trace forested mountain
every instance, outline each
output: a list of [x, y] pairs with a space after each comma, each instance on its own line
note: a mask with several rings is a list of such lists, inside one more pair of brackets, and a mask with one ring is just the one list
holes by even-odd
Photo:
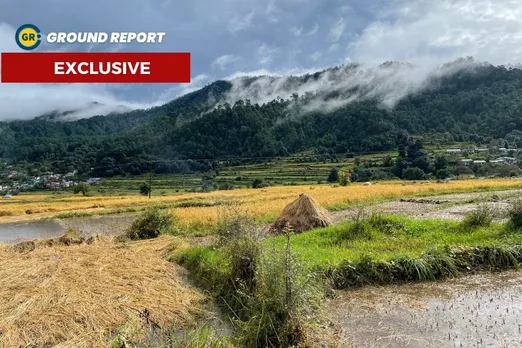
[[[308, 75], [280, 80], [271, 77], [243, 79], [240, 85], [234, 82], [219, 81], [164, 105], [147, 110], [138, 110], [122, 114], [96, 117], [67, 122], [44, 118], [0, 123], [0, 157], [12, 163], [22, 161], [33, 162], [55, 171], [68, 171], [74, 169], [102, 176], [108, 176], [124, 172], [138, 174], [153, 167], [160, 172], [180, 172], [209, 169], [217, 160], [232, 157], [252, 158], [281, 156], [310, 149], [322, 154], [342, 154], [396, 149], [401, 134], [428, 135], [444, 142], [469, 141], [484, 144], [494, 139], [505, 139], [510, 146], [522, 146], [522, 70], [474, 63], [465, 68], [431, 77], [425, 81], [422, 87], [389, 83], [389, 75], [383, 74], [378, 78], [370, 77], [355, 66], [339, 67]], [[397, 88], [402, 93], [391, 106], [387, 103]], [[372, 79], [372, 84], [351, 83], [351, 79], [356, 77], [365, 81]], [[313, 86], [314, 92], [304, 91], [303, 86]], [[275, 95], [282, 91], [288, 91], [287, 95]]]

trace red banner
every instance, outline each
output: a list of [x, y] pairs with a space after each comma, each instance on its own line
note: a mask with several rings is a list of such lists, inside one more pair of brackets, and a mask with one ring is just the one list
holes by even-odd
[[97, 52], [83, 53], [44, 52], [44, 53], [22, 52], [18, 53], [1, 53], [1, 83], [8, 83], [186, 83], [190, 82], [190, 53], [101, 53]]

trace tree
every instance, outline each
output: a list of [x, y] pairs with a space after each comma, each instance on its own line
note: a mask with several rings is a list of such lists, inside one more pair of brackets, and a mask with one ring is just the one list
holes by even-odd
[[140, 188], [140, 194], [146, 196], [148, 195], [151, 190], [150, 185], [146, 183], [145, 182], [141, 184], [139, 190]]
[[90, 185], [87, 183], [82, 182], [75, 185], [73, 190], [74, 194], [77, 194], [81, 192], [83, 196], [86, 196], [88, 193], [90, 189]]
[[267, 186], [266, 185], [261, 178], [257, 178], [253, 180], [252, 187], [256, 189], [258, 188], [262, 188]]
[[421, 180], [426, 178], [426, 175], [422, 169], [415, 167], [410, 167], [412, 168], [408, 168], [403, 171], [403, 178], [407, 180]]
[[434, 163], [435, 169], [436, 170], [446, 169], [447, 167], [448, 162], [445, 156], [437, 156]]
[[339, 181], [339, 169], [335, 167], [333, 167], [330, 171], [329, 175], [327, 179], [328, 182], [331, 183], [335, 183]]

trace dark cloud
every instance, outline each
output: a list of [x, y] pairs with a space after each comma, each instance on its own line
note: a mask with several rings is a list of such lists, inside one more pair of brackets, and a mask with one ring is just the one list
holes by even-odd
[[18, 51], [12, 35], [19, 25], [29, 23], [37, 24], [42, 31], [162, 31], [168, 33], [162, 45], [71, 45], [58, 47], [42, 44], [41, 50], [140, 51], [190, 51], [192, 55], [193, 84], [187, 85], [84, 85], [64, 86], [50, 85], [0, 86], [0, 119], [30, 118], [53, 109], [70, 108], [76, 102], [82, 104], [103, 100], [109, 109], [112, 104], [115, 110], [120, 110], [122, 105], [133, 107], [155, 105], [202, 86], [216, 79], [248, 72], [277, 73], [305, 71], [317, 67], [325, 67], [353, 61], [375, 66], [386, 60], [407, 61], [429, 67], [463, 56], [473, 55], [476, 59], [499, 63], [521, 62], [522, 4], [517, 0], [413, 0], [377, 1], [309, 0], [190, 0], [91, 0], [86, 2], [65, 0], [0, 0], [0, 51]]

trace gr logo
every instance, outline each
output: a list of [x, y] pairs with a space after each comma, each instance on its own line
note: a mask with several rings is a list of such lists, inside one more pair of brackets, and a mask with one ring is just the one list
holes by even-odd
[[41, 36], [39, 28], [37, 26], [30, 24], [27, 24], [20, 26], [16, 32], [15, 37], [16, 42], [21, 49], [25, 50], [32, 50], [38, 47], [41, 41]]

